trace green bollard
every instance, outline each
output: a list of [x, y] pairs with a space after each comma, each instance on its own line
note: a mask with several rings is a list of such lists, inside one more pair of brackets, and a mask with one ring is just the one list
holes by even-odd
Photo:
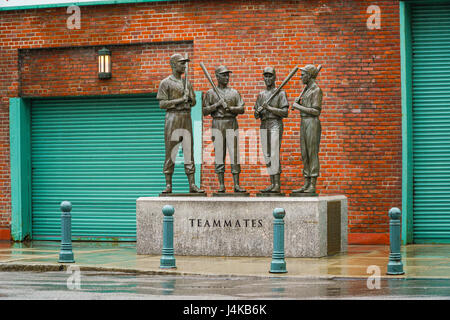
[[389, 260], [387, 268], [387, 275], [399, 275], [404, 274], [402, 261], [401, 260], [401, 254], [400, 250], [401, 246], [401, 225], [400, 221], [401, 213], [400, 209], [394, 207], [389, 210], [390, 224], [390, 251]]
[[72, 250], [71, 227], [71, 216], [72, 204], [68, 201], [64, 201], [60, 203], [60, 208], [62, 212], [61, 219], [61, 249], [59, 254], [59, 258], [58, 263], [75, 263], [74, 256]]
[[273, 212], [274, 219], [273, 226], [273, 249], [272, 260], [270, 269], [270, 273], [287, 273], [286, 266], [284, 248], [284, 222], [285, 210], [282, 208], [276, 208]]
[[175, 259], [174, 255], [173, 240], [174, 236], [173, 231], [173, 225], [174, 217], [173, 219], [174, 210], [173, 206], [169, 205], [165, 205], [162, 210], [164, 216], [163, 219], [163, 241], [162, 256], [160, 260], [160, 268], [165, 269], [175, 269], [176, 267]]

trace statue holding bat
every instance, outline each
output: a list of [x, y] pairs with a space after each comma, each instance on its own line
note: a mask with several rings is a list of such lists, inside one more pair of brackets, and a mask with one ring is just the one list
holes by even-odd
[[[189, 193], [204, 193], [204, 191], [196, 186], [194, 177], [195, 171], [191, 113], [191, 109], [196, 103], [195, 95], [191, 84], [188, 78], [188, 64], [189, 60], [188, 56], [184, 57], [180, 54], [176, 53], [170, 57], [170, 63], [172, 70], [172, 74], [162, 80], [158, 89], [157, 98], [159, 101], [160, 108], [166, 110], [164, 130], [165, 148], [165, 160], [163, 168], [166, 182], [166, 187], [162, 194], [172, 194], [172, 177], [175, 165], [175, 160], [180, 144], [183, 148], [185, 172], [188, 178], [189, 188]], [[185, 76], [183, 80], [182, 76], [183, 72]]]
[[282, 170], [280, 160], [280, 151], [283, 132], [283, 118], [288, 116], [289, 105], [286, 93], [282, 89], [284, 86], [293, 76], [297, 72], [298, 68], [294, 68], [288, 76], [278, 88], [275, 87], [276, 73], [274, 67], [266, 67], [263, 71], [263, 77], [266, 89], [260, 92], [258, 96], [254, 107], [255, 111], [254, 114], [255, 118], [261, 120], [260, 135], [264, 158], [270, 176], [271, 184], [260, 192], [265, 193], [280, 193], [281, 188], [280, 177]]
[[224, 180], [226, 151], [228, 150], [231, 163], [231, 171], [233, 176], [234, 188], [234, 193], [245, 193], [246, 191], [240, 186], [239, 179], [241, 168], [239, 158], [239, 140], [237, 115], [244, 113], [244, 103], [238, 91], [228, 86], [231, 71], [225, 66], [220, 66], [216, 68], [215, 73], [218, 85], [216, 86], [203, 63], [199, 63], [212, 88], [205, 93], [203, 97], [202, 104], [203, 116], [212, 116], [212, 137], [215, 153], [215, 171], [218, 177], [219, 183], [218, 193], [225, 193], [225, 187]]

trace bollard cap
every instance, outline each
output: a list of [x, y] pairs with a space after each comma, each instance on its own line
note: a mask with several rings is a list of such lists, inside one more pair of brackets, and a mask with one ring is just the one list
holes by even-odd
[[285, 210], [282, 208], [275, 208], [273, 211], [273, 216], [278, 219], [283, 219], [285, 215]]
[[399, 208], [395, 207], [394, 207], [389, 210], [389, 217], [394, 220], [399, 220], [401, 216], [401, 210]]
[[61, 211], [66, 212], [70, 212], [72, 210], [72, 206], [71, 202], [67, 201], [62, 201], [60, 205], [60, 207]]
[[162, 209], [163, 215], [166, 216], [171, 216], [173, 215], [175, 210], [174, 210], [173, 206], [169, 205], [165, 205]]

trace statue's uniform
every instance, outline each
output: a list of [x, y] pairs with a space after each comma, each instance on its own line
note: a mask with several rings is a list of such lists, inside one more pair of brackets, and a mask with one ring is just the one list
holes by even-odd
[[301, 103], [304, 107], [316, 109], [319, 113], [318, 115], [312, 115], [301, 111], [301, 123], [300, 138], [301, 152], [303, 164], [303, 175], [307, 178], [318, 178], [320, 167], [318, 154], [321, 136], [321, 124], [319, 118], [322, 106], [322, 91], [316, 83], [313, 83], [304, 93]]
[[207, 91], [203, 98], [202, 104], [204, 115], [211, 115], [213, 119], [212, 124], [212, 136], [215, 152], [215, 173], [223, 173], [225, 170], [225, 165], [226, 149], [228, 149], [231, 163], [231, 172], [234, 174], [239, 174], [241, 170], [239, 158], [239, 144], [238, 123], [236, 117], [239, 114], [244, 113], [244, 103], [238, 91], [234, 89], [226, 87], [225, 89], [217, 88], [219, 92], [228, 106], [233, 108], [233, 111], [227, 111], [220, 105], [214, 112], [211, 106], [220, 100], [216, 93], [211, 89]]
[[[164, 135], [165, 145], [165, 160], [163, 170], [164, 174], [173, 174], [175, 164], [174, 161], [178, 152], [179, 145], [181, 142], [183, 150], [185, 171], [187, 175], [193, 174], [195, 170], [193, 147], [192, 122], [191, 117], [191, 107], [196, 104], [195, 94], [191, 84], [188, 80], [187, 84], [190, 101], [186, 103], [181, 103], [172, 108], [166, 110]], [[161, 81], [157, 95], [157, 100], [172, 100], [184, 97], [184, 83], [182, 79], [178, 80], [172, 74]]]
[[[260, 130], [261, 142], [263, 150], [264, 159], [270, 175], [281, 174], [280, 153], [281, 143], [283, 132], [283, 125], [282, 116], [273, 113], [264, 108], [261, 112], [257, 112], [256, 110], [262, 106], [276, 89], [274, 88], [270, 90], [265, 90], [259, 93], [255, 106], [255, 117], [256, 119], [260, 118], [261, 120]], [[284, 110], [287, 114], [289, 106], [286, 94], [282, 89], [271, 101], [269, 104], [271, 107]]]

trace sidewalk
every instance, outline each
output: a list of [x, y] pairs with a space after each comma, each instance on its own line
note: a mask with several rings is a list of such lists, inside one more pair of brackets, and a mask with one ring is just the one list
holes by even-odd
[[[382, 278], [409, 278], [450, 279], [450, 245], [410, 245], [402, 247], [402, 258], [405, 274], [398, 276], [387, 276], [386, 271], [389, 254], [389, 246], [379, 245], [350, 245], [347, 253], [321, 258], [286, 258], [287, 269], [288, 273], [282, 274], [273, 274], [269, 273], [271, 257], [217, 257], [175, 256], [177, 269], [167, 270], [159, 268], [160, 255], [136, 255], [135, 242], [123, 243], [83, 242], [73, 242], [73, 249], [76, 265], [82, 270], [110, 271], [149, 274], [232, 276], [279, 277], [319, 278], [323, 279], [342, 278], [366, 278], [373, 275], [374, 270], [368, 270], [368, 266], [376, 266], [380, 268]], [[69, 264], [58, 263], [60, 242], [34, 241], [27, 243], [20, 243], [0, 242], [0, 271], [49, 271], [64, 270]]]

